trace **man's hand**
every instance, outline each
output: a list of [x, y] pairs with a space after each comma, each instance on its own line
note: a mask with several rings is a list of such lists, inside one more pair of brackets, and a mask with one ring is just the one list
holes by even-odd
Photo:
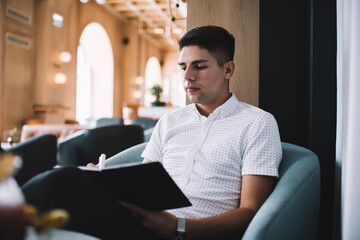
[[96, 165], [93, 163], [89, 163], [88, 162], [87, 167], [94, 167], [102, 169], [105, 168], [105, 162], [106, 156], [104, 153], [100, 155], [99, 159], [99, 163]]
[[176, 216], [166, 211], [155, 211], [142, 208], [126, 202], [121, 202], [121, 204], [132, 212], [135, 217], [139, 219], [143, 226], [155, 233], [163, 237], [168, 239], [174, 236], [176, 232], [177, 226], [177, 220]]
[[93, 163], [89, 163], [85, 166], [90, 167], [94, 167], [98, 168], [98, 166]]

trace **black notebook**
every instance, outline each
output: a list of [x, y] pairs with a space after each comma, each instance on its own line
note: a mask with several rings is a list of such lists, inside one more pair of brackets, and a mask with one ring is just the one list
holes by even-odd
[[117, 165], [102, 169], [91, 167], [78, 167], [88, 173], [112, 195], [120, 201], [128, 202], [147, 209], [158, 210], [164, 210], [191, 206], [190, 202], [173, 180], [164, 168], [161, 163], [157, 162], [151, 162], [153, 163]]

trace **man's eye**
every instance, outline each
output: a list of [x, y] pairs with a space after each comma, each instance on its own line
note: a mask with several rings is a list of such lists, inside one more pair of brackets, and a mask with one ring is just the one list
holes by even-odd
[[199, 70], [207, 68], [205, 67], [207, 66], [200, 65], [196, 65], [195, 68]]

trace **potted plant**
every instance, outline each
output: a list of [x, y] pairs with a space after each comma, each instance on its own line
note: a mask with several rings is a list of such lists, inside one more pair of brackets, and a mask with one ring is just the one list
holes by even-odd
[[160, 101], [160, 96], [163, 91], [162, 87], [159, 85], [155, 85], [150, 89], [152, 93], [155, 96], [156, 100], [150, 104], [153, 106], [164, 106], [166, 105], [165, 102]]

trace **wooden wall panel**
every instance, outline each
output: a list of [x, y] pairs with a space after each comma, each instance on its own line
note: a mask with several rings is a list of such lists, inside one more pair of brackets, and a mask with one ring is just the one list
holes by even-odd
[[230, 82], [230, 90], [235, 93], [239, 100], [258, 106], [259, 71], [259, 0], [225, 0], [221, 1], [215, 0], [188, 0], [188, 7], [187, 25], [188, 29], [198, 26], [211, 24], [221, 26], [225, 28], [234, 35], [236, 41], [235, 43], [236, 47], [234, 61], [236, 66], [235, 73]]
[[30, 91], [33, 80], [33, 46], [29, 49], [24, 48], [7, 43], [6, 42], [4, 57], [4, 69], [6, 69], [4, 73], [4, 82], [5, 86], [3, 111], [6, 115], [6, 120], [4, 123], [4, 130], [9, 130], [15, 127], [20, 129], [25, 118], [30, 117], [32, 113], [31, 109], [32, 96]]
[[[35, 93], [34, 104], [54, 106], [53, 105], [68, 107], [68, 111], [64, 113], [64, 117], [74, 119], [75, 113], [75, 99], [73, 83], [76, 81], [76, 44], [74, 44], [74, 36], [77, 37], [77, 21], [71, 16], [77, 14], [72, 10], [77, 8], [75, 2], [71, 0], [58, 1], [48, 0], [37, 0], [35, 3], [36, 19], [35, 17], [36, 31], [36, 38], [35, 45], [36, 49], [35, 84]], [[59, 53], [63, 51], [69, 51], [73, 57], [68, 64], [61, 64], [58, 59]], [[54, 75], [59, 72], [64, 73], [67, 77], [67, 82], [63, 85], [54, 84]], [[64, 19], [62, 28], [52, 24], [52, 13], [60, 14]], [[70, 95], [65, 92], [70, 89]]]
[[14, 8], [28, 15], [33, 19], [34, 15], [33, 16], [34, 10], [34, 1], [28, 0], [6, 0], [2, 2], [6, 2], [6, 6], [9, 6]]
[[47, 77], [47, 74], [50, 62], [51, 56], [51, 52], [48, 46], [50, 36], [49, 30], [51, 23], [49, 19], [51, 19], [50, 13], [47, 9], [47, 1], [36, 1], [35, 7], [36, 11], [36, 18], [34, 19], [34, 23], [36, 27], [36, 43], [35, 41], [36, 54], [35, 63], [36, 61], [35, 70], [35, 82], [34, 86], [35, 90], [34, 103], [37, 104], [47, 104], [47, 91], [48, 85], [47, 81], [50, 81], [50, 77]]
[[163, 68], [163, 77], [168, 77], [175, 73], [179, 73], [180, 74], [178, 66], [179, 52], [178, 50], [175, 50], [171, 51], [167, 51], [164, 55], [163, 59], [164, 63]]
[[69, 76], [69, 84], [64, 85], [64, 106], [72, 106], [65, 114], [65, 118], [70, 119], [76, 119], [76, 82], [77, 76], [76, 78], [77, 58], [77, 51], [80, 35], [78, 14], [79, 12], [79, 3], [76, 1], [72, 1], [69, 5], [67, 11], [67, 17], [64, 23], [66, 27], [66, 38], [62, 41], [64, 41], [64, 50], [69, 51], [72, 55], [71, 62], [63, 66], [66, 73], [70, 73]]
[[132, 98], [132, 94], [134, 90], [135, 79], [139, 73], [139, 60], [141, 43], [139, 38], [140, 38], [137, 32], [137, 24], [138, 24], [136, 20], [132, 20], [126, 24], [125, 29], [124, 38], [126, 38], [128, 42], [124, 44], [124, 52], [123, 73], [123, 77], [124, 81], [122, 83], [122, 96], [123, 96], [122, 100], [125, 105], [132, 104], [136, 104], [135, 99]]
[[[32, 114], [31, 104], [33, 97], [33, 88], [34, 72], [33, 68], [34, 64], [34, 27], [32, 21], [28, 24], [17, 20], [8, 16], [6, 13], [7, 6], [26, 15], [31, 19], [34, 17], [34, 0], [9, 0], [7, 1], [1, 1], [0, 9], [1, 11], [0, 18], [1, 22], [0, 33], [1, 40], [0, 41], [0, 107], [0, 135], [3, 142], [4, 132], [12, 129], [15, 127], [20, 129], [25, 118]], [[29, 45], [25, 47], [20, 46], [15, 43], [10, 43], [5, 40], [9, 33], [19, 39], [28, 41]]]

